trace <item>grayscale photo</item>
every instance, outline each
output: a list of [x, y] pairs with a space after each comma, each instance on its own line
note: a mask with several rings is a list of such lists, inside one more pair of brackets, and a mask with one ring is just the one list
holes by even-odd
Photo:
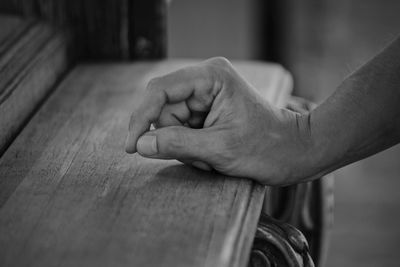
[[0, 267], [321, 267], [400, 267], [400, 74], [400, 0], [98, 0], [0, 0]]

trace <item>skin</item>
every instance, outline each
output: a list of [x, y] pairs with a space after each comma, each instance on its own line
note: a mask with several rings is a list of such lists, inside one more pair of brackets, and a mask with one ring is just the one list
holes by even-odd
[[[137, 152], [144, 157], [166, 159], [177, 159], [183, 162], [204, 170], [215, 170], [227, 175], [250, 178], [267, 185], [285, 185], [302, 182], [317, 178], [338, 168], [392, 146], [400, 141], [400, 39], [396, 39], [392, 44], [345, 80], [330, 98], [310, 113], [301, 115], [291, 111], [274, 107], [264, 100], [250, 84], [237, 72], [229, 61], [224, 58], [213, 58], [203, 62], [151, 80], [140, 104], [135, 106], [131, 116], [126, 144], [126, 151], [131, 154]], [[156, 126], [156, 130], [150, 130], [151, 123]]]

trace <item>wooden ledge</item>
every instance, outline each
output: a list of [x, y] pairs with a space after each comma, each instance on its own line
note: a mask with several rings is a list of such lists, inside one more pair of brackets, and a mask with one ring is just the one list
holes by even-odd
[[[136, 155], [129, 155], [124, 152], [124, 143], [131, 106], [135, 104], [136, 98], [151, 77], [174, 70], [194, 61], [179, 60], [150, 63], [81, 65], [75, 68], [56, 90], [0, 159], [0, 266], [7, 266], [223, 266], [246, 266], [261, 210], [265, 188], [248, 180], [232, 178], [184, 166], [176, 161], [166, 161], [145, 159]], [[260, 63], [236, 62], [234, 66], [258, 88], [262, 88], [264, 96], [273, 103], [282, 106], [290, 91], [290, 77], [280, 66]]]

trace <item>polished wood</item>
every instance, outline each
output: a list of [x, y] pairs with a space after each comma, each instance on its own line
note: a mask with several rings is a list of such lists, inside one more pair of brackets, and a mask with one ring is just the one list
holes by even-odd
[[66, 72], [72, 61], [72, 57], [68, 56], [69, 50], [69, 40], [68, 35], [46, 24], [38, 22], [32, 19], [22, 19], [17, 17], [0, 15], [0, 25], [5, 26], [0, 29], [0, 127], [0, 156], [19, 131], [25, 124], [29, 117], [39, 104], [51, 90], [60, 77]]
[[[264, 187], [249, 180], [233, 178], [184, 166], [176, 161], [166, 161], [145, 159], [137, 155], [129, 155], [124, 152], [124, 142], [131, 108], [144, 89], [147, 81], [154, 76], [169, 72], [193, 61], [166, 61], [154, 63], [80, 65], [70, 73], [0, 159], [0, 266], [209, 266], [246, 266], [249, 256], [264, 196]], [[291, 78], [280, 66], [258, 63], [236, 62], [235, 66], [274, 104], [283, 106], [290, 91]]]

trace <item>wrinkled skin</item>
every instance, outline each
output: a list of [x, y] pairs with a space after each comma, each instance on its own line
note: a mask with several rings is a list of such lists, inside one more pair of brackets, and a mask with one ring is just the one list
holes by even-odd
[[[238, 74], [229, 61], [223, 58], [212, 58], [197, 65], [184, 68], [161, 77], [155, 78], [149, 82], [145, 93], [139, 105], [135, 106], [131, 116], [126, 146], [126, 151], [131, 154], [136, 152], [145, 157], [167, 159], [177, 159], [183, 162], [204, 170], [214, 170], [227, 175], [250, 178], [267, 185], [284, 185], [294, 183], [307, 176], [306, 161], [310, 160], [306, 154], [309, 144], [309, 131], [306, 117], [287, 110], [274, 107], [264, 100], [248, 82]], [[156, 126], [156, 130], [150, 130], [151, 123]]]

